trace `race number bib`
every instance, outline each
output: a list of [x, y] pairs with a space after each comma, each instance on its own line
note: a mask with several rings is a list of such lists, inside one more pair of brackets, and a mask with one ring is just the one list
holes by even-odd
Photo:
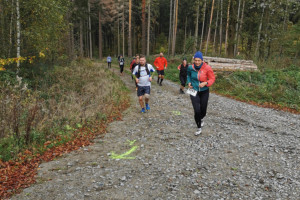
[[140, 76], [143, 77], [143, 76], [147, 76], [147, 74], [146, 70], [144, 70], [140, 72]]
[[120, 62], [120, 65], [123, 65], [123, 62]]
[[187, 92], [186, 93], [195, 97], [197, 95], [197, 91], [193, 89], [188, 88]]

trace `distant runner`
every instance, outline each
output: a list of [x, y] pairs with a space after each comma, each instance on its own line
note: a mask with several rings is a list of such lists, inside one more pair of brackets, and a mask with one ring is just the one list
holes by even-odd
[[162, 86], [162, 82], [164, 78], [164, 70], [167, 69], [167, 60], [163, 57], [163, 53], [161, 52], [159, 57], [156, 58], [154, 62], [154, 66], [155, 66], [157, 70], [158, 76], [157, 85], [158, 83], [161, 87]]
[[[144, 55], [141, 55], [140, 58], [139, 64], [136, 66], [135, 67], [132, 74], [133, 74], [138, 86], [137, 94], [141, 108], [141, 113], [146, 113], [144, 112], [147, 110], [148, 112], [150, 109], [150, 107], [148, 103], [149, 101], [150, 96], [151, 84], [152, 78], [155, 71], [152, 65], [146, 63], [146, 59]], [[144, 105], [143, 97], [145, 97], [145, 103]], [[146, 110], [145, 110], [145, 106], [146, 108]]]
[[124, 66], [125, 62], [125, 60], [122, 55], [120, 55], [119, 62], [120, 70], [120, 74], [123, 75]]
[[178, 66], [178, 70], [180, 70], [179, 77], [180, 83], [181, 81], [180, 92], [182, 94], [184, 94], [184, 89], [186, 84], [187, 78], [187, 72], [188, 66], [186, 58], [184, 58], [181, 65]]
[[111, 68], [112, 57], [111, 59], [110, 54], [107, 58], [108, 68]]
[[202, 54], [199, 50], [194, 56], [194, 64], [189, 66], [187, 72], [187, 81], [189, 88], [195, 90], [196, 92], [195, 96], [191, 95], [190, 96], [194, 110], [194, 118], [197, 125], [198, 129], [195, 133], [196, 136], [201, 134], [202, 130], [201, 128], [204, 124], [203, 119], [206, 115], [208, 101], [209, 95], [209, 88], [215, 81], [215, 76], [213, 71], [211, 67], [203, 61], [203, 56]]
[[[131, 71], [132, 74], [134, 69], [139, 63], [139, 59], [140, 61], [139, 57], [138, 53], [132, 62], [130, 67]], [[132, 80], [133, 78], [136, 86], [136, 91], [138, 88], [138, 86], [135, 79], [133, 73], [132, 76]]]

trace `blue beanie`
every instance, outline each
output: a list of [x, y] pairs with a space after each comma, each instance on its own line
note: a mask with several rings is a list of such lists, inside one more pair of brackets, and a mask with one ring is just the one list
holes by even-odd
[[203, 56], [201, 52], [199, 51], [197, 51], [194, 56], [194, 58], [200, 58], [203, 62]]

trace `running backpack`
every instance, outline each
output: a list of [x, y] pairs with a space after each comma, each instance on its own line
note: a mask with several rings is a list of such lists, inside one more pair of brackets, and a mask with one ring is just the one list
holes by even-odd
[[[136, 77], [139, 78], [140, 76], [141, 67], [139, 63], [138, 67], [138, 71]], [[148, 64], [146, 63], [145, 67], [146, 65], [146, 69], [147, 75], [150, 75], [150, 72], [148, 68]]]

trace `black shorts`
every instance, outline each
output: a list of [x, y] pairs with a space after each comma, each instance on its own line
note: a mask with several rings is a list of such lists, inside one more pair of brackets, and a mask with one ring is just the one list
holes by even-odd
[[187, 79], [187, 75], [179, 75], [179, 78], [182, 86], [185, 87]]
[[164, 70], [157, 70], [158, 75], [164, 75]]
[[139, 97], [144, 95], [145, 94], [149, 94], [150, 96], [150, 86], [138, 86], [137, 95]]

